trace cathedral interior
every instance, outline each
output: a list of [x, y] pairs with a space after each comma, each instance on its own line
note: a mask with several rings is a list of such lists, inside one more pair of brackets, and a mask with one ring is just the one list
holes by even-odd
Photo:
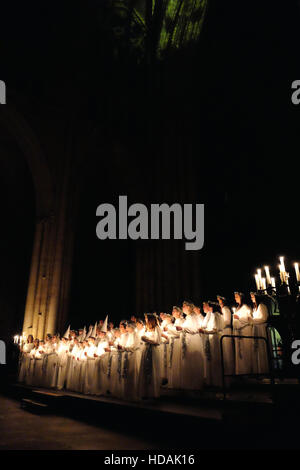
[[[10, 2], [2, 7], [8, 20], [1, 28], [1, 78], [7, 85], [7, 105], [0, 107], [0, 149], [1, 233], [0, 326], [1, 338], [7, 341], [22, 329], [39, 337], [62, 330], [70, 323], [77, 329], [108, 315], [117, 320], [134, 313], [140, 316], [147, 311], [166, 311], [186, 298], [198, 303], [219, 293], [231, 296], [236, 288], [248, 291], [252, 288], [254, 268], [261, 262], [267, 263], [281, 253], [298, 258], [298, 173], [291, 171], [297, 155], [298, 110], [290, 105], [290, 82], [297, 77], [297, 20], [299, 12], [294, 1], [283, 13], [269, 2], [245, 8], [243, 2], [233, 2], [240, 22], [233, 21], [232, 7], [216, 0], [194, 2], [194, 11], [188, 8], [190, 2], [185, 0], [180, 23], [176, 14], [176, 2], [153, 2], [152, 12], [147, 1], [127, 2], [125, 11], [117, 2], [89, 0], [79, 5], [62, 2]], [[183, 241], [118, 240], [99, 241], [95, 236], [97, 206], [103, 202], [116, 204], [118, 196], [125, 194], [132, 203], [205, 203], [205, 245], [199, 252], [185, 251]], [[290, 28], [282, 36], [281, 25], [289, 21]], [[256, 31], [251, 29], [255, 18]]]

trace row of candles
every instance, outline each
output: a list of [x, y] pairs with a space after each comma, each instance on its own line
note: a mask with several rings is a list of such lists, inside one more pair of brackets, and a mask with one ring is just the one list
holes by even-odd
[[[255, 279], [257, 290], [266, 290], [267, 287], [273, 287], [276, 291], [276, 282], [274, 277], [271, 277], [270, 272], [269, 266], [264, 266], [266, 276], [262, 278], [262, 269], [257, 269], [257, 273], [255, 275]], [[289, 293], [290, 293], [289, 284], [288, 280], [290, 276], [286, 270], [284, 260], [284, 256], [280, 257], [279, 271], [281, 283], [286, 285]], [[300, 278], [299, 263], [294, 263], [295, 272], [299, 293], [300, 291]]]
[[26, 339], [25, 335], [15, 335], [14, 338], [14, 343], [19, 345], [20, 347], [26, 340]]

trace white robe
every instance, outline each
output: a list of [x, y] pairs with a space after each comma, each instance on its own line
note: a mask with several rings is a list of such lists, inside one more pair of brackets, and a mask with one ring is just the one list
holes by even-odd
[[98, 387], [96, 391], [97, 396], [98, 395], [103, 395], [110, 394], [110, 388], [111, 370], [111, 366], [112, 356], [111, 352], [104, 352], [104, 353], [101, 357], [98, 363]]
[[[269, 372], [268, 356], [267, 349], [267, 344], [262, 340], [257, 340], [253, 339], [253, 373], [264, 374]], [[262, 337], [267, 338], [267, 331], [266, 329], [268, 317], [268, 310], [266, 304], [260, 303], [257, 309], [252, 310], [252, 317], [250, 322], [253, 326], [253, 336], [258, 336]]]
[[[128, 338], [128, 333], [126, 332], [120, 335], [114, 342], [114, 345], [111, 349], [110, 356], [108, 359], [108, 378], [109, 394], [117, 398], [122, 398], [124, 395], [124, 381], [122, 377], [123, 371], [124, 349], [126, 345]], [[122, 349], [119, 349], [118, 346], [121, 346]]]
[[[253, 369], [252, 365], [253, 353], [252, 355], [253, 347], [253, 340], [249, 339], [235, 338], [235, 372], [237, 375], [242, 374], [251, 374]], [[252, 316], [252, 308], [245, 304], [236, 310], [235, 314], [238, 315], [239, 319], [233, 318], [233, 327], [235, 335], [248, 336], [252, 336], [252, 328], [250, 323], [248, 319], [249, 316]]]
[[72, 346], [71, 343], [69, 346], [71, 350], [66, 354], [70, 357], [67, 363], [66, 380], [66, 387], [68, 390], [77, 391], [79, 386], [78, 381], [78, 372], [77, 370], [79, 366], [77, 363], [77, 359], [79, 354], [80, 354], [80, 346], [76, 344]]
[[93, 394], [100, 395], [105, 394], [106, 392], [103, 388], [101, 369], [102, 368], [103, 356], [107, 354], [105, 350], [109, 345], [108, 338], [101, 338], [101, 339], [98, 344], [96, 352], [97, 357], [95, 360], [95, 368], [94, 381], [92, 391]]
[[39, 386], [43, 386], [44, 368], [44, 350], [43, 346], [38, 346], [40, 347], [36, 350], [32, 350], [34, 351], [34, 356], [32, 365], [33, 367], [31, 379], [31, 385], [39, 387]]
[[20, 367], [18, 381], [20, 382], [24, 382], [26, 381], [26, 377], [29, 372], [30, 362], [30, 351], [33, 349], [34, 345], [33, 343], [26, 343], [23, 347], [22, 352], [20, 352], [21, 357], [20, 358]]
[[77, 362], [75, 367], [75, 371], [74, 380], [77, 384], [75, 382], [76, 391], [82, 393], [84, 393], [85, 378], [86, 370], [87, 358], [85, 354], [88, 348], [84, 347], [80, 347], [76, 355], [76, 358]]
[[88, 394], [92, 394], [94, 393], [95, 385], [95, 373], [96, 363], [95, 359], [94, 354], [97, 354], [97, 346], [94, 344], [90, 344], [87, 349], [87, 356], [86, 354], [87, 360], [85, 366], [85, 372], [83, 389], [83, 393]]
[[180, 331], [176, 331], [176, 326], [181, 326], [184, 322], [184, 318], [177, 318], [173, 324], [168, 325], [168, 333], [170, 344], [169, 343], [168, 360], [168, 376], [167, 374], [168, 382], [168, 388], [175, 389], [180, 389], [181, 387], [182, 360], [181, 355], [181, 340], [180, 342], [181, 335]]
[[144, 337], [145, 331], [145, 327], [141, 328], [140, 330], [136, 328], [137, 341], [138, 341], [139, 346], [136, 350], [136, 356], [138, 371], [139, 371], [141, 363], [142, 352], [145, 346], [145, 345], [144, 341], [141, 339], [143, 335]]
[[138, 399], [147, 398], [156, 398], [160, 396], [161, 377], [160, 364], [160, 359], [159, 346], [161, 342], [161, 334], [160, 329], [157, 325], [153, 331], [145, 331], [144, 336], [154, 343], [143, 342], [145, 343], [142, 353], [139, 377], [138, 380]]
[[111, 330], [106, 333], [106, 337], [109, 342], [113, 342], [115, 339], [115, 335], [113, 330]]
[[47, 388], [51, 388], [56, 386], [56, 375], [55, 375], [58, 358], [56, 351], [57, 347], [56, 343], [52, 344], [54, 343], [47, 342], [45, 345], [45, 352], [43, 368], [44, 372], [43, 377], [43, 386]]
[[135, 332], [128, 334], [127, 343], [126, 341], [125, 351], [123, 355], [123, 370], [122, 374], [123, 384], [123, 399], [130, 401], [136, 401], [138, 398], [138, 377], [140, 365], [140, 354], [137, 352], [140, 348], [140, 339], [139, 335]]
[[[223, 349], [224, 373], [230, 375], [234, 374], [235, 369], [234, 346], [234, 340], [229, 338], [225, 338], [222, 341]], [[232, 319], [232, 314], [230, 308], [225, 305], [222, 309], [222, 313], [224, 322], [224, 327], [222, 331], [222, 335], [232, 335], [232, 325], [231, 327]]]
[[58, 389], [59, 390], [63, 389], [65, 386], [67, 371], [68, 360], [69, 344], [62, 341], [61, 341], [58, 348], [57, 352], [58, 356], [57, 369], [57, 383], [56, 385]]
[[204, 350], [205, 354], [205, 381], [207, 385], [210, 385], [220, 387], [222, 383], [221, 355], [220, 342], [220, 333], [223, 329], [224, 325], [223, 317], [217, 312], [209, 312], [206, 316], [203, 322], [202, 327], [206, 333], [203, 336], [205, 342], [205, 346]]
[[35, 360], [35, 353], [37, 352], [38, 348], [34, 347], [35, 348], [32, 348], [29, 354], [30, 363], [29, 364], [27, 372], [25, 378], [25, 382], [27, 385], [31, 385], [33, 380], [34, 367], [35, 363], [34, 358]]
[[189, 390], [202, 390], [204, 381], [204, 355], [202, 338], [199, 333], [199, 327], [198, 314], [192, 313], [186, 317], [182, 325], [183, 330], [181, 334], [181, 388]]
[[[167, 379], [168, 375], [168, 352], [169, 340], [163, 337], [161, 337], [161, 343], [159, 347], [160, 359], [161, 363], [160, 367], [161, 371], [161, 379]], [[164, 331], [164, 328], [168, 326], [168, 323], [164, 320], [163, 320], [160, 326], [161, 335], [162, 334], [166, 334], [164, 335], [168, 336], [167, 332]]]
[[122, 378], [123, 353], [123, 351], [118, 349], [112, 348], [111, 352], [109, 368], [110, 368], [109, 385], [109, 394], [117, 398], [121, 398], [124, 396], [123, 387], [124, 384]]

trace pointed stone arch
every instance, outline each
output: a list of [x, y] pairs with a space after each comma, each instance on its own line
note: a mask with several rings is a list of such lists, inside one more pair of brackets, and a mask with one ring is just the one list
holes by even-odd
[[31, 173], [35, 190], [36, 210], [37, 217], [46, 217], [50, 215], [53, 210], [54, 198], [53, 182], [44, 153], [35, 134], [27, 122], [20, 113], [13, 109], [12, 105], [0, 106], [0, 123], [17, 143], [26, 160]]

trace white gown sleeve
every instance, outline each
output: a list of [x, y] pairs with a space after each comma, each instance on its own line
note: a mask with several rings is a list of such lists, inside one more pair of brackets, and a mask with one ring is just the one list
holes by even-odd
[[182, 326], [184, 332], [191, 334], [197, 334], [199, 329], [197, 321], [189, 316], [188, 317], [183, 325]]
[[249, 317], [252, 317], [252, 308], [246, 305], [243, 305], [236, 313], [239, 317], [239, 319], [233, 319], [233, 327], [237, 329], [240, 329], [247, 325], [250, 325]]
[[226, 306], [226, 307], [223, 308], [222, 312], [223, 314], [224, 326], [230, 325], [231, 323], [231, 317], [232, 317], [230, 308]]
[[258, 307], [253, 318], [251, 318], [250, 322], [253, 324], [262, 324], [267, 322], [268, 316], [268, 310], [266, 306], [266, 305], [261, 303]]

